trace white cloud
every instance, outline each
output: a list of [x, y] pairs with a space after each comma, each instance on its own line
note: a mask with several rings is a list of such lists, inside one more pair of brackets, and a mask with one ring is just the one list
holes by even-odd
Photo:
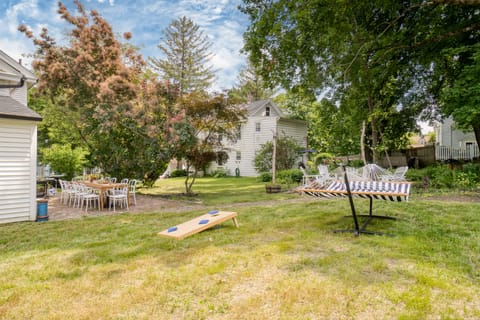
[[25, 23], [31, 19], [35, 19], [39, 17], [40, 13], [38, 9], [38, 0], [23, 0], [16, 4], [6, 10], [5, 14], [5, 18], [0, 20], [1, 24], [7, 26], [7, 29], [10, 34], [14, 34], [17, 33], [18, 24]]
[[[238, 73], [238, 68], [244, 64], [244, 58], [239, 52], [243, 45], [242, 35], [246, 25], [246, 17], [237, 11], [237, 7], [241, 0], [139, 0], [135, 1], [127, 0], [83, 0], [87, 13], [94, 8], [112, 25], [114, 32], [120, 35], [128, 31], [132, 33], [131, 43], [139, 47], [145, 59], [150, 56], [159, 57], [161, 51], [157, 48], [162, 36], [162, 30], [166, 27], [175, 19], [185, 16], [193, 20], [209, 38], [213, 44], [211, 50], [215, 55], [211, 61], [214, 68], [219, 69], [218, 76], [219, 87], [225, 88], [233, 85]], [[57, 0], [13, 0], [5, 2], [0, 0], [0, 23], [8, 30], [3, 32], [0, 41], [0, 49], [11, 55], [14, 59], [22, 58], [22, 53], [34, 53], [34, 48], [30, 40], [16, 30], [20, 23], [25, 23], [38, 37], [41, 27], [46, 26], [51, 36], [56, 39], [59, 44], [65, 41], [65, 33], [71, 26], [62, 19], [57, 12], [58, 8]], [[76, 9], [72, 0], [64, 0], [63, 3], [75, 14]]]

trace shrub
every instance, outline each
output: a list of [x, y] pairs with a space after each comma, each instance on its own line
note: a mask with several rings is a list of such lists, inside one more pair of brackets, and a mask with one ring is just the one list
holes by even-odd
[[216, 170], [212, 173], [212, 175], [213, 177], [218, 178], [223, 178], [229, 176], [228, 172], [224, 169], [218, 169]]
[[185, 177], [187, 175], [186, 170], [182, 169], [176, 169], [171, 172], [170, 177], [174, 178], [175, 177]]
[[290, 185], [288, 184], [298, 183], [302, 181], [303, 175], [302, 171], [298, 169], [290, 169], [288, 170], [283, 170], [278, 172], [277, 176], [278, 180], [280, 183]]
[[353, 167], [358, 168], [363, 167], [365, 165], [363, 161], [364, 160], [350, 160], [348, 163], [348, 165]]
[[[289, 137], [278, 137], [276, 145], [276, 170], [278, 171], [288, 169], [294, 167], [297, 160], [299, 152], [301, 148], [298, 144], [293, 138]], [[258, 172], [266, 172], [272, 170], [273, 143], [272, 140], [261, 145], [259, 150], [256, 153], [253, 163], [255, 167]]]
[[44, 162], [49, 163], [51, 167], [56, 173], [60, 173], [65, 175], [65, 179], [70, 180], [75, 176], [75, 174], [79, 173], [87, 162], [86, 155], [88, 155], [88, 151], [80, 147], [73, 148], [70, 144], [61, 145], [57, 144], [53, 144], [50, 148], [45, 148], [43, 151], [43, 158]]
[[431, 186], [435, 188], [452, 188], [454, 184], [453, 170], [449, 169], [449, 167], [445, 165], [438, 165], [440, 166], [435, 166], [429, 167], [427, 171], [429, 176], [431, 180]]
[[258, 176], [257, 180], [263, 182], [271, 182], [272, 180], [272, 174], [269, 172], [263, 172]]

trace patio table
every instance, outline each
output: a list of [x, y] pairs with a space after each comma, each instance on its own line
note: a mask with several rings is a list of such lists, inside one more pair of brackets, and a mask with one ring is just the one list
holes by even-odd
[[99, 190], [100, 200], [100, 210], [104, 210], [105, 198], [105, 194], [108, 190], [118, 188], [127, 187], [127, 197], [128, 205], [130, 205], [129, 198], [129, 191], [128, 184], [124, 183], [105, 183], [93, 182], [83, 181], [85, 182], [81, 182], [86, 186]]

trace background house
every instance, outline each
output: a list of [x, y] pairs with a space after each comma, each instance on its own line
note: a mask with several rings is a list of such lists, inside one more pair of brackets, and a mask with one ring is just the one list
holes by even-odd
[[473, 131], [467, 132], [457, 129], [455, 123], [451, 117], [449, 117], [435, 127], [436, 142], [435, 153], [436, 160], [443, 161], [451, 159], [458, 160], [470, 160], [480, 157], [479, 148], [476, 141], [475, 136]]
[[[224, 149], [228, 155], [228, 160], [224, 163], [215, 163], [210, 167], [210, 171], [214, 171], [220, 168], [225, 169], [230, 175], [235, 175], [237, 167], [241, 176], [259, 176], [253, 165], [253, 161], [257, 150], [259, 150], [261, 145], [273, 140], [274, 132], [278, 137], [287, 136], [294, 138], [300, 146], [306, 148], [307, 144], [307, 125], [305, 121], [288, 119], [283, 111], [271, 100], [261, 100], [252, 103], [247, 106], [247, 118], [241, 125], [239, 129], [238, 138], [237, 142], [227, 141], [223, 141]], [[303, 160], [299, 154], [299, 161]]]
[[36, 172], [37, 150], [37, 122], [42, 119], [39, 115], [27, 107], [27, 88], [36, 82], [35, 75], [0, 50], [0, 223], [34, 220], [36, 219]]

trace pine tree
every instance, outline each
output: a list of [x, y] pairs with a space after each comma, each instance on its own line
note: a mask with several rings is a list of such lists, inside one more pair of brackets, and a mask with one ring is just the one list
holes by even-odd
[[215, 71], [209, 63], [209, 59], [214, 55], [209, 50], [212, 44], [204, 34], [194, 22], [186, 17], [182, 17], [172, 22], [167, 28], [163, 30], [163, 43], [159, 44], [158, 47], [164, 55], [164, 59], [149, 58], [153, 68], [160, 72], [164, 80], [168, 80], [178, 86], [180, 94], [188, 93], [205, 90], [211, 85], [215, 78]]

